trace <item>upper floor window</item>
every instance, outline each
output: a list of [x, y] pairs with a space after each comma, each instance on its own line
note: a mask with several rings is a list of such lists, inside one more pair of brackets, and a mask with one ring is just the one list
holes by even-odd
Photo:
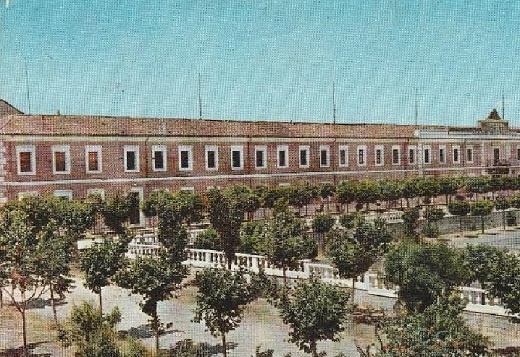
[[308, 146], [300, 146], [299, 149], [299, 166], [302, 168], [308, 168], [309, 166], [309, 155], [310, 147]]
[[453, 163], [460, 163], [460, 147], [458, 146], [454, 146], [453, 149]]
[[330, 165], [330, 147], [328, 146], [320, 146], [320, 167], [329, 167]]
[[57, 197], [68, 200], [72, 200], [73, 196], [73, 194], [71, 190], [55, 190], [53, 193], [54, 196]]
[[24, 145], [16, 147], [17, 163], [17, 171], [18, 175], [32, 175], [36, 174], [36, 168], [35, 145]]
[[343, 167], [348, 166], [348, 146], [340, 145], [339, 148], [339, 154], [338, 163], [340, 167]]
[[179, 146], [178, 151], [179, 155], [179, 170], [182, 171], [188, 171], [193, 169], [193, 160], [192, 147], [190, 146]]
[[215, 146], [206, 146], [205, 149], [205, 154], [206, 170], [218, 170], [218, 148]]
[[286, 145], [282, 146], [278, 146], [277, 149], [277, 167], [280, 168], [284, 168], [288, 167], [288, 146], [284, 146]]
[[255, 146], [255, 167], [258, 169], [262, 169], [267, 167], [266, 162], [266, 154], [267, 150], [266, 146]]
[[139, 155], [139, 146], [135, 145], [125, 145], [124, 150], [124, 164], [125, 172], [139, 172], [140, 168]]
[[239, 145], [235, 146], [231, 146], [231, 166], [232, 170], [242, 170], [244, 166], [243, 153], [243, 146], [237, 146]]
[[380, 166], [384, 165], [384, 150], [383, 146], [377, 145], [375, 148], [375, 165]]
[[152, 162], [153, 170], [156, 171], [166, 171], [167, 169], [167, 153], [166, 146], [162, 145], [153, 145], [152, 148]]
[[423, 149], [423, 163], [426, 164], [430, 164], [431, 162], [431, 147], [429, 146], [424, 146]]
[[367, 150], [366, 146], [358, 146], [357, 149], [357, 161], [359, 166], [365, 166], [366, 164], [366, 150]]
[[416, 151], [415, 147], [409, 147], [408, 150], [408, 164], [415, 164], [416, 162]]
[[444, 146], [440, 146], [439, 149], [439, 163], [441, 164], [445, 164], [446, 162], [446, 147]]
[[395, 165], [400, 165], [400, 147], [398, 146], [393, 146], [392, 149], [392, 164]]
[[54, 145], [52, 147], [53, 169], [53, 174], [70, 174], [70, 147], [67, 145]]
[[91, 146], [85, 146], [85, 165], [87, 173], [100, 173], [102, 170], [102, 147], [98, 145]]
[[468, 163], [472, 163], [474, 161], [473, 154], [473, 148], [471, 147], [467, 147], [466, 150], [466, 160]]

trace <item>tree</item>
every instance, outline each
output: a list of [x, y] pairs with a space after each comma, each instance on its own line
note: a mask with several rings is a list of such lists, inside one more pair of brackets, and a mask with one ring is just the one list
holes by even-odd
[[199, 249], [217, 250], [217, 251], [221, 250], [220, 239], [217, 231], [213, 227], [209, 227], [203, 231], [198, 234], [195, 240], [194, 244], [194, 248]]
[[401, 187], [397, 181], [393, 180], [383, 180], [379, 182], [380, 196], [382, 200], [386, 201], [386, 207], [390, 209], [391, 203], [397, 201], [401, 195]]
[[426, 220], [426, 224], [423, 228], [423, 233], [428, 237], [433, 238], [438, 236], [439, 234], [438, 222], [443, 218], [445, 214], [443, 209], [432, 206], [427, 206], [423, 212], [423, 216]]
[[462, 235], [463, 230], [462, 227], [462, 217], [467, 216], [467, 215], [470, 211], [470, 204], [466, 200], [460, 199], [456, 199], [456, 200], [449, 203], [448, 206], [448, 210], [452, 215], [459, 216], [459, 229]]
[[372, 180], [364, 180], [358, 181], [355, 185], [355, 193], [356, 201], [361, 205], [366, 205], [366, 210], [369, 211], [369, 204], [377, 201], [380, 195], [379, 186], [376, 181]]
[[334, 184], [330, 183], [322, 183], [319, 187], [319, 194], [322, 200], [322, 202], [325, 201], [327, 206], [327, 211], [329, 211], [330, 199], [330, 197], [333, 197], [336, 191], [336, 187]]
[[109, 314], [104, 317], [99, 309], [95, 309], [91, 304], [84, 302], [78, 306], [73, 306], [70, 317], [65, 326], [59, 329], [59, 338], [65, 346], [75, 345], [77, 348], [77, 354], [81, 357], [95, 357], [104, 356], [117, 357], [122, 356], [117, 345], [117, 331], [115, 331], [116, 324], [120, 322], [121, 318], [120, 311], [116, 308]]
[[230, 269], [235, 256], [235, 252], [240, 244], [240, 231], [245, 211], [244, 206], [237, 198], [232, 196], [230, 191], [224, 191], [213, 189], [208, 193], [209, 215], [210, 221], [212, 225], [219, 234], [221, 241], [220, 245], [224, 251], [226, 257], [228, 270]]
[[355, 201], [355, 187], [353, 183], [354, 182], [347, 181], [343, 181], [337, 186], [336, 193], [336, 201], [342, 205], [346, 206], [348, 213], [348, 205]]
[[484, 233], [484, 227], [485, 229], [484, 221], [484, 217], [489, 215], [492, 211], [494, 206], [493, 202], [485, 200], [478, 200], [470, 205], [470, 214], [473, 216], [478, 216], [480, 217], [481, 225], [481, 232]]
[[400, 242], [391, 248], [385, 259], [384, 267], [386, 280], [399, 286], [398, 295], [398, 301], [404, 304], [408, 311], [415, 312], [422, 312], [439, 298], [447, 296], [457, 287], [465, 283], [469, 283], [470, 271], [464, 263], [463, 251], [448, 247], [445, 243], [425, 244], [415, 244], [408, 242]]
[[105, 224], [108, 228], [112, 230], [117, 234], [124, 234], [125, 229], [124, 224], [129, 220], [132, 207], [139, 205], [135, 200], [135, 196], [131, 195], [123, 196], [116, 192], [116, 194], [104, 200], [99, 208]]
[[415, 208], [406, 208], [402, 215], [403, 223], [403, 233], [404, 237], [411, 240], [415, 242], [419, 242], [420, 237], [418, 232], [419, 222], [419, 209]]
[[312, 228], [315, 233], [327, 233], [331, 230], [335, 223], [335, 221], [334, 217], [330, 214], [318, 214], [316, 215], [315, 215], [312, 221]]
[[494, 205], [496, 209], [502, 212], [502, 218], [503, 228], [505, 231], [506, 227], [506, 210], [511, 207], [511, 203], [510, 202], [507, 198], [503, 197], [497, 197], [495, 200]]
[[215, 337], [221, 337], [224, 356], [227, 357], [227, 348], [226, 337], [227, 333], [237, 328], [241, 321], [245, 306], [256, 299], [259, 295], [261, 285], [253, 275], [250, 280], [244, 271], [232, 272], [229, 270], [209, 269], [205, 269], [196, 273], [195, 281], [198, 291], [196, 299], [197, 306], [195, 310], [195, 316], [194, 321], [199, 322], [204, 321], [211, 334]]
[[372, 224], [367, 223], [364, 221], [359, 221], [353, 234], [345, 230], [336, 229], [330, 232], [327, 238], [327, 254], [331, 259], [334, 266], [338, 271], [339, 276], [342, 278], [352, 279], [352, 300], [354, 299], [355, 281], [358, 276], [364, 273], [387, 251], [388, 245], [392, 239], [392, 236], [388, 230], [384, 221], [379, 219]]
[[102, 288], [109, 285], [116, 272], [122, 268], [124, 261], [123, 256], [127, 249], [127, 246], [131, 238], [128, 236], [120, 237], [118, 240], [105, 236], [103, 242], [95, 244], [81, 252], [80, 259], [80, 269], [85, 273], [85, 281], [84, 285], [98, 295], [99, 299], [99, 308], [102, 313]]
[[[383, 330], [386, 335], [385, 342], [379, 352], [374, 355], [377, 357], [406, 357], [425, 356], [432, 357], [455, 356], [469, 356], [478, 357], [491, 355], [489, 348], [490, 342], [487, 338], [471, 330], [466, 323], [462, 315], [465, 304], [458, 297], [443, 298], [425, 309], [424, 313], [414, 313], [405, 315], [396, 319], [390, 319], [384, 322]], [[368, 356], [365, 352], [361, 356]]]
[[445, 195], [445, 201], [446, 207], [451, 201], [451, 197], [456, 194], [457, 190], [462, 187], [461, 181], [463, 181], [459, 178], [451, 176], [444, 176], [438, 179], [440, 189], [439, 193]]
[[312, 354], [314, 357], [319, 356], [317, 349], [317, 342], [323, 340], [330, 340], [337, 341], [339, 333], [344, 329], [343, 323], [348, 311], [346, 305], [348, 298], [348, 294], [336, 287], [322, 282], [315, 277], [311, 277], [310, 281], [300, 283], [292, 296], [283, 296], [279, 305], [280, 313], [284, 323], [289, 325], [290, 329], [290, 342], [294, 343], [304, 352]]
[[268, 244], [266, 234], [268, 224], [268, 220], [263, 219], [261, 220], [256, 220], [243, 223], [241, 233], [241, 237], [240, 252], [242, 253], [258, 255], [267, 255], [268, 249]]

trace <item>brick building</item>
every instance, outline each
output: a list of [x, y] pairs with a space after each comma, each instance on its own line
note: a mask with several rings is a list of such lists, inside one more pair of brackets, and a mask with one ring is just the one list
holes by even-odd
[[517, 174], [520, 167], [520, 131], [512, 128], [494, 110], [474, 127], [421, 126], [384, 124], [340, 124], [238, 121], [57, 115], [26, 115], [4, 101], [0, 101], [0, 202], [18, 199], [24, 195], [38, 193], [80, 198], [92, 193], [133, 192], [141, 197], [156, 189], [187, 189], [202, 193], [211, 187], [220, 187], [240, 183], [252, 186], [289, 184], [304, 181], [337, 183], [342, 180], [367, 177], [380, 178], [400, 178], [424, 175], [472, 175], [498, 173]]

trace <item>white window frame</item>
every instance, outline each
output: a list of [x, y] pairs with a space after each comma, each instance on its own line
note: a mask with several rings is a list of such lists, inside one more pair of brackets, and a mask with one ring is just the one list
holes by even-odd
[[[439, 155], [438, 160], [439, 164], [446, 164], [447, 160], [447, 150], [446, 145], [439, 145], [438, 151], [439, 149]], [[441, 150], [443, 150], [444, 155], [441, 155]]]
[[[36, 149], [35, 145], [21, 145], [16, 147], [17, 169], [17, 174], [20, 175], [35, 175], [36, 173]], [[29, 152], [31, 154], [30, 163], [31, 167], [31, 171], [23, 172], [21, 170], [21, 159], [20, 155], [25, 152]]]
[[[100, 145], [89, 145], [85, 146], [85, 167], [86, 173], [101, 173], [102, 171], [102, 146]], [[89, 167], [89, 153], [90, 153], [94, 151], [97, 155], [98, 161], [98, 170], [90, 170]]]
[[[338, 150], [338, 166], [341, 167], [348, 167], [349, 163], [349, 149], [347, 145], [339, 145]], [[341, 153], [344, 152], [345, 162], [341, 162]]]
[[[473, 146], [469, 145], [471, 146], [466, 146], [464, 155], [465, 153], [466, 163], [473, 163], [474, 161], [474, 150]], [[468, 154], [467, 156], [468, 150], [471, 151], [471, 158], [468, 158]]]
[[73, 194], [72, 190], [68, 190], [65, 189], [61, 190], [56, 190], [52, 193], [55, 197], [66, 198], [69, 200], [72, 200], [73, 196]]
[[[139, 146], [137, 145], [125, 145], [124, 148], [124, 172], [139, 172], [140, 170], [140, 159]], [[128, 158], [127, 156], [129, 152], [134, 152], [135, 154], [135, 169], [128, 169]]]
[[27, 197], [34, 197], [39, 195], [39, 192], [37, 191], [25, 191], [17, 193], [18, 201], [20, 201]]
[[[320, 167], [330, 167], [330, 146], [326, 145], [320, 145], [319, 150], [319, 161]], [[325, 165], [322, 161], [322, 152], [325, 152], [325, 157], [326, 161]]]
[[[385, 154], [383, 145], [376, 145], [374, 149], [374, 165], [377, 166], [384, 166], [385, 162], [384, 157]], [[378, 160], [378, 152], [380, 152], [380, 162], [376, 161]]]
[[[219, 167], [219, 163], [218, 146], [212, 145], [206, 145], [205, 148], [205, 169], [208, 171], [217, 171]], [[214, 167], [209, 167], [209, 152], [214, 152]]]
[[[70, 147], [69, 145], [54, 145], [51, 147], [52, 155], [52, 168], [53, 174], [57, 174], [59, 175], [66, 174], [70, 174], [71, 170], [71, 166]], [[63, 153], [65, 162], [64, 161], [65, 167], [66, 168], [62, 171], [57, 171], [56, 168], [57, 161], [56, 160], [56, 154], [58, 153]]]
[[[409, 165], [413, 165], [417, 164], [417, 147], [415, 146], [408, 146], [407, 149], [407, 162]], [[413, 160], [410, 160], [411, 155], [409, 154], [412, 153], [413, 153]]]
[[[460, 164], [461, 162], [461, 153], [460, 146], [458, 145], [453, 145], [452, 148], [452, 160], [453, 164]], [[455, 153], [457, 150], [457, 160], [455, 160]]]
[[[152, 159], [152, 168], [154, 172], [163, 172], [167, 171], [167, 161], [168, 163], [167, 156], [167, 150], [166, 145], [152, 145], [151, 153]], [[159, 169], [156, 165], [156, 152], [161, 152], [163, 156], [163, 167]]]
[[[256, 145], [254, 151], [254, 159], [255, 169], [263, 169], [267, 168], [267, 147], [263, 145]], [[258, 153], [261, 152], [263, 160], [262, 159], [263, 165], [260, 165], [262, 166], [257, 165], [257, 153]]]
[[[391, 159], [392, 165], [397, 166], [399, 166], [401, 163], [401, 147], [398, 145], [393, 145], [391, 148]], [[397, 162], [394, 162], [394, 151], [397, 151]]]
[[[242, 145], [232, 145], [230, 149], [230, 165], [232, 170], [236, 171], [243, 170], [244, 168], [244, 150]], [[235, 152], [235, 151], [239, 152], [240, 156], [239, 161], [240, 166], [236, 167], [233, 164], [233, 152]]]
[[99, 195], [102, 200], [105, 200], [106, 194], [105, 190], [104, 189], [96, 188], [90, 188], [92, 189], [87, 189], [86, 194], [87, 192], [87, 196], [95, 195]]
[[[365, 145], [358, 145], [356, 149], [356, 157], [357, 165], [360, 166], [366, 166], [367, 164], [367, 146]], [[360, 162], [360, 152], [362, 152], [363, 160], [363, 162]]]
[[[192, 171], [193, 169], [193, 149], [191, 145], [182, 145], [178, 146], [178, 167], [179, 171]], [[181, 153], [183, 152], [187, 152], [188, 157], [188, 166], [186, 167], [182, 167], [182, 157]]]
[[183, 186], [178, 189], [181, 191], [189, 192], [193, 193], [195, 192], [195, 188], [192, 186]]
[[[432, 162], [432, 150], [431, 145], [424, 145], [422, 149], [422, 163], [428, 165], [430, 165]], [[428, 160], [426, 160], [426, 156], [428, 156]], [[428, 153], [428, 155], [425, 154]]]
[[[289, 166], [289, 150], [288, 145], [279, 145], [281, 146], [277, 146], [277, 154], [276, 156], [277, 168], [288, 168]], [[280, 159], [280, 155], [283, 151], [284, 155], [283, 153], [285, 164], [286, 165], [281, 165]]]
[[[310, 166], [310, 146], [306, 145], [302, 146], [299, 146], [298, 155], [299, 168], [309, 168]], [[302, 152], [305, 152], [306, 162], [306, 164], [302, 164], [301, 155]]]

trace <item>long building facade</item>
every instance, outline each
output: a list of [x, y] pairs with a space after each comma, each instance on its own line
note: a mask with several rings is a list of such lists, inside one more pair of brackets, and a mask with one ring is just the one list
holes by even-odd
[[430, 175], [475, 175], [499, 173], [517, 175], [520, 169], [520, 130], [511, 128], [494, 110], [473, 127], [457, 127], [422, 125], [297, 123], [290, 122], [242, 121], [54, 115], [27, 115], [0, 99], [0, 203], [34, 194], [52, 194], [65, 197], [82, 198], [93, 192], [103, 195], [118, 191], [124, 193], [133, 192], [141, 198], [156, 189], [205, 191], [213, 187], [223, 187], [234, 184], [245, 184], [250, 186], [291, 184], [304, 181], [337, 183], [343, 180], [369, 178], [401, 178]]

